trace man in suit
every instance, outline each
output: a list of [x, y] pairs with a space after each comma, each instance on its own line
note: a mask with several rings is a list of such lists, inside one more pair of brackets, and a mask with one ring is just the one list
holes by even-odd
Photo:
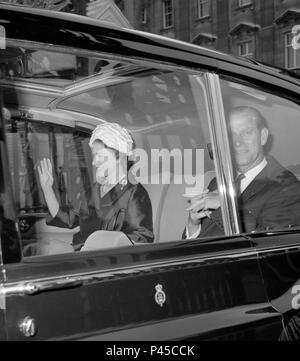
[[[237, 177], [240, 181], [236, 185], [238, 196], [238, 209], [240, 216], [242, 232], [265, 231], [273, 229], [289, 228], [300, 224], [300, 183], [295, 175], [279, 164], [273, 157], [265, 155], [264, 148], [268, 141], [269, 131], [265, 121], [260, 112], [253, 108], [245, 106], [234, 108], [229, 117], [229, 127]], [[222, 235], [224, 232], [216, 179], [213, 179], [204, 193], [191, 199], [189, 209], [189, 214], [183, 238], [191, 238]]]

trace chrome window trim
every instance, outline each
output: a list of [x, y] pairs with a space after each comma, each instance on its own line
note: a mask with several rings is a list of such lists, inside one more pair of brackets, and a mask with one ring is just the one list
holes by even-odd
[[[193, 267], [209, 265], [214, 261], [220, 262], [220, 260], [227, 261], [239, 261], [246, 258], [258, 259], [261, 254], [268, 253], [286, 251], [290, 251], [294, 250], [299, 251], [300, 247], [299, 245], [292, 245], [287, 247], [275, 247], [268, 249], [262, 249], [250, 248], [246, 251], [212, 256], [201, 257], [185, 259], [174, 260], [166, 262], [157, 262], [146, 265], [147, 264], [128, 267], [120, 267], [113, 269], [100, 271], [84, 272], [76, 274], [53, 277], [49, 277], [39, 278], [22, 282], [12, 282], [2, 283], [0, 289], [0, 298], [4, 296], [21, 295], [32, 295], [42, 289], [48, 289], [55, 283], [63, 285], [65, 281], [67, 283], [77, 282], [81, 284], [89, 284], [112, 280], [121, 279], [125, 276], [135, 276], [153, 272], [158, 272], [162, 269], [178, 267], [185, 265], [188, 267]], [[54, 286], [53, 290], [60, 288]]]
[[0, 288], [0, 297], [4, 295], [8, 296], [11, 295], [25, 294], [29, 295], [38, 292], [37, 289], [49, 289], [48, 285], [56, 283], [63, 284], [63, 282], [78, 282], [80, 281], [85, 284], [95, 283], [120, 278], [121, 280], [125, 276], [135, 276], [147, 273], [161, 272], [162, 269], [170, 271], [173, 268], [184, 266], [191, 267], [196, 267], [205, 265], [217, 261], [224, 260], [221, 262], [232, 261], [237, 261], [244, 258], [257, 258], [257, 252], [249, 247], [248, 251], [232, 253], [233, 250], [225, 251], [225, 254], [200, 257], [183, 258], [174, 260], [155, 262], [150, 264], [146, 264], [113, 268], [109, 270], [84, 272], [54, 277], [50, 277], [38, 278], [22, 282], [9, 282], [9, 281]]
[[210, 136], [212, 141], [218, 186], [225, 233], [228, 236], [241, 233], [237, 211], [237, 198], [234, 186], [234, 177], [231, 158], [230, 154], [231, 154], [225, 116], [221, 89], [219, 75], [207, 72], [203, 74], [207, 81], [208, 101], [210, 118], [209, 119]]

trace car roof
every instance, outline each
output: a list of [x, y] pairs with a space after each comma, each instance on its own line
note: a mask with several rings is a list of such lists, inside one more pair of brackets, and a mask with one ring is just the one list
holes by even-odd
[[[1, 16], [10, 18], [12, 23], [17, 22], [16, 15], [23, 16], [25, 23], [34, 17], [36, 25], [39, 20], [41, 25], [46, 17], [47, 23], [52, 24], [54, 28], [58, 26], [60, 20], [65, 27], [68, 23], [71, 29], [75, 24], [84, 26], [83, 30], [89, 31], [89, 26], [100, 29], [104, 32], [103, 36], [113, 39], [117, 38], [122, 40], [135, 41], [142, 44], [153, 45], [164, 48], [187, 52], [190, 54], [198, 55], [205, 59], [207, 66], [215, 69], [222, 68], [222, 64], [227, 64], [240, 66], [247, 69], [259, 71], [288, 81], [298, 86], [300, 77], [298, 74], [292, 71], [257, 61], [257, 60], [234, 56], [224, 53], [179, 40], [174, 39], [151, 33], [132, 29], [124, 28], [113, 23], [76, 14], [29, 7], [4, 3], [0, 3]], [[172, 59], [172, 53], [168, 54]], [[182, 63], [186, 60], [182, 58]]]

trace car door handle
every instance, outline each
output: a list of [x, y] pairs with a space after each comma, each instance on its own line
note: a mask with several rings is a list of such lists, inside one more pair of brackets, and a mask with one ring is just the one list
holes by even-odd
[[31, 294], [37, 293], [45, 291], [56, 290], [69, 288], [78, 287], [82, 285], [83, 283], [82, 279], [78, 278], [67, 278], [61, 280], [49, 282], [42, 282], [34, 284], [33, 283], [34, 287], [33, 290]]
[[31, 295], [33, 294], [47, 291], [63, 289], [77, 287], [81, 286], [83, 283], [82, 279], [78, 278], [65, 278], [65, 279], [54, 281], [49, 281], [34, 283], [31, 284], [32, 287], [28, 287], [28, 292], [26, 293]]
[[54, 281], [50, 281], [30, 282], [23, 284], [17, 284], [19, 285], [5, 287], [4, 291], [6, 295], [33, 295], [42, 292], [77, 287], [81, 286], [83, 284], [83, 280], [81, 278], [77, 278], [67, 277], [68, 278], [61, 279]]

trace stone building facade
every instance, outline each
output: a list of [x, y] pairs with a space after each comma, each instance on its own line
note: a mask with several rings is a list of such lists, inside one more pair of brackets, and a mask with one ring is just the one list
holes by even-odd
[[297, 30], [297, 24], [300, 33], [300, 0], [294, 0], [127, 0], [123, 0], [125, 9], [127, 3], [131, 3], [131, 18], [127, 17], [134, 28], [171, 37], [235, 55], [244, 56], [277, 66], [291, 69], [300, 70], [300, 50], [294, 50], [292, 41], [295, 34], [291, 32]]
[[300, 0], [59, 0], [8, 0], [9, 3], [27, 4], [36, 7], [40, 6], [62, 11], [69, 11], [103, 20], [112, 21], [124, 26], [163, 35], [235, 55], [244, 56], [277, 66], [300, 71]]

